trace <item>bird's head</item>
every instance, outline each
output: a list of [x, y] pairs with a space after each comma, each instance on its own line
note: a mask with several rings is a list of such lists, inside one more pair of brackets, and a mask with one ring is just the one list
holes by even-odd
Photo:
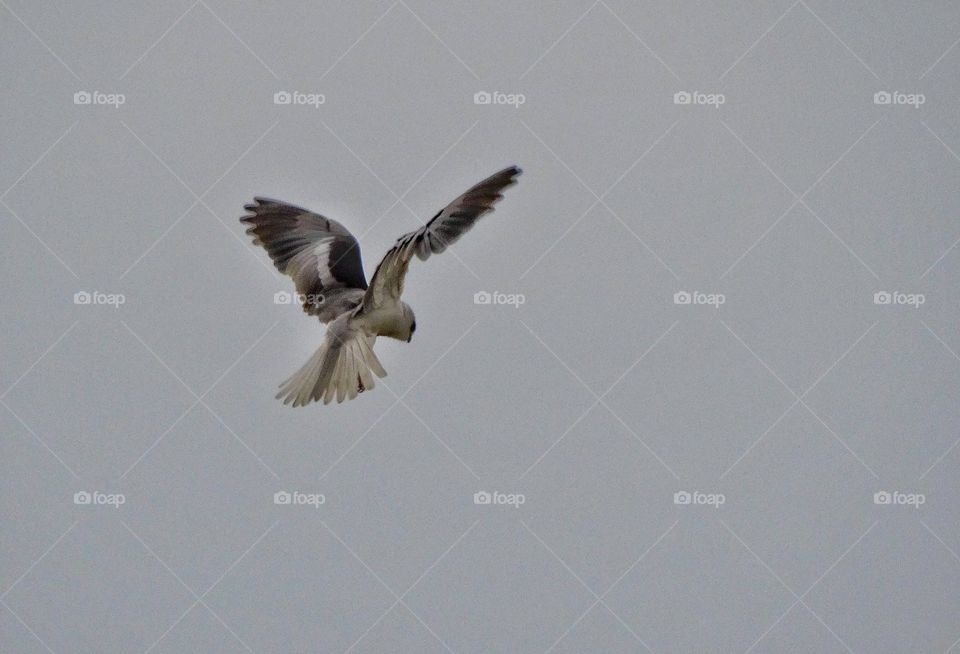
[[416, 319], [413, 311], [411, 307], [405, 303], [402, 303], [403, 313], [403, 323], [405, 327], [405, 335], [407, 343], [411, 342], [413, 334], [416, 330]]

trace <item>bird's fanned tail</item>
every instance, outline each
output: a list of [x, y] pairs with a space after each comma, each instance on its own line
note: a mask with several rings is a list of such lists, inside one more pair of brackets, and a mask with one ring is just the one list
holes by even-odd
[[280, 390], [276, 397], [293, 406], [302, 406], [321, 398], [326, 405], [335, 397], [338, 403], [346, 399], [353, 399], [361, 392], [374, 388], [374, 374], [382, 378], [387, 374], [373, 351], [373, 347], [376, 337], [357, 333], [347, 338], [339, 339], [329, 333], [325, 342], [298, 371], [280, 385]]

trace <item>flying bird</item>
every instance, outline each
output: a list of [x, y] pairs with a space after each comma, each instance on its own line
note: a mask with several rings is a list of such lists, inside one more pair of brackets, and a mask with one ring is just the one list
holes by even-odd
[[502, 191], [515, 183], [522, 170], [512, 165], [483, 180], [452, 201], [423, 226], [400, 237], [379, 263], [369, 285], [365, 278], [359, 245], [355, 237], [340, 223], [302, 208], [279, 201], [258, 197], [243, 208], [251, 214], [241, 218], [255, 244], [265, 249], [279, 271], [292, 277], [304, 311], [328, 325], [324, 342], [301, 368], [281, 384], [277, 399], [294, 406], [301, 406], [320, 399], [327, 405], [335, 396], [338, 403], [374, 387], [373, 373], [382, 378], [387, 374], [373, 350], [376, 338], [381, 335], [410, 343], [416, 328], [416, 319], [412, 307], [400, 300], [409, 263], [414, 254], [422, 260], [442, 252], [465, 233], [502, 198]]

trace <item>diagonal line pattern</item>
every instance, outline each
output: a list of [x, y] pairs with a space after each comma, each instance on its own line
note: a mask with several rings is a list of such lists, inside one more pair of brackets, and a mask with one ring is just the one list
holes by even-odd
[[32, 570], [51, 552], [56, 548], [59, 544], [76, 526], [81, 521], [77, 520], [72, 523], [36, 560], [0, 595], [0, 600], [4, 599], [23, 579], [27, 577]]
[[473, 330], [480, 321], [476, 321], [453, 342], [402, 394], [398, 395], [390, 388], [383, 384], [394, 397], [395, 401], [377, 418], [359, 438], [355, 441], [320, 475], [319, 480], [323, 479], [352, 451], [359, 445], [386, 416], [395, 406], [401, 404], [420, 422], [430, 431], [431, 435], [453, 455], [475, 478], [479, 479], [475, 472], [430, 428], [412, 410], [403, 400], [422, 380], [428, 374]]
[[386, 383], [383, 384], [387, 391], [396, 398], [396, 403], [404, 407], [432, 436], [441, 446], [445, 449], [478, 481], [482, 481], [475, 471], [437, 434], [435, 430], [426, 423], [419, 414], [414, 411], [405, 400], [394, 392]]
[[0, 195], [0, 199], [4, 198], [38, 165], [42, 162], [47, 155], [72, 131], [79, 121], [76, 121], [69, 126], [67, 130], [50, 145], [10, 186]]
[[174, 29], [199, 4], [242, 46], [276, 79], [281, 79], [266, 62], [224, 21], [220, 17], [204, 0], [196, 0], [162, 33], [160, 37], [149, 46], [127, 69], [120, 77], [121, 81], [134, 70]]
[[381, 21], [384, 18], [395, 8], [398, 3], [396, 0], [390, 5], [388, 9], [384, 12], [363, 32], [359, 36], [348, 49], [344, 51], [318, 79], [319, 82], [326, 78], [337, 66]]
[[123, 526], [172, 577], [194, 598], [194, 602], [164, 631], [158, 639], [145, 650], [143, 654], [148, 654], [198, 605], [203, 606], [249, 653], [254, 654], [252, 650], [235, 632], [207, 603], [204, 599], [276, 526], [280, 520], [274, 522], [236, 559], [206, 591], [199, 595], [168, 565], [155, 552], [126, 522], [121, 520]]
[[[925, 321], [921, 320], [921, 324], [928, 333], [955, 359], [960, 360], [960, 355], [943, 340]], [[958, 439], [933, 462], [919, 478], [921, 481], [955, 449], [960, 442], [960, 439]]]
[[613, 617], [648, 651], [652, 653], [653, 651], [642, 639], [609, 605], [604, 599], [664, 538], [669, 535], [679, 522], [679, 518], [662, 534], [601, 594], [595, 593], [570, 567], [526, 522], [521, 519], [520, 521], [524, 528], [593, 596], [595, 600], [556, 640], [544, 653], [548, 654], [598, 605], [602, 605], [607, 612]]
[[599, 4], [600, 0], [595, 0], [574, 22], [562, 33], [560, 37], [549, 46], [546, 51], [541, 54], [519, 77], [520, 81], [536, 67], [542, 59], [543, 59], [571, 32], [575, 29], [578, 24]]
[[0, 395], [0, 401], [7, 396], [36, 366], [75, 328], [79, 321], [74, 321], [24, 372]]
[[192, 4], [164, 31], [159, 38], [150, 45], [127, 69], [118, 79], [122, 80], [134, 70], [160, 42], [164, 40], [169, 33], [201, 2], [197, 0]]
[[852, 49], [821, 19], [819, 15], [814, 12], [804, 0], [799, 0], [799, 2], [836, 40], [878, 81], [883, 83], [883, 81]]
[[607, 12], [614, 19], [677, 81], [682, 81], [676, 73], [618, 14], [603, 0], [596, 0], [532, 63], [519, 77], [521, 81], [575, 29], [593, 10], [599, 3]]
[[471, 67], [442, 40], [430, 26], [426, 24], [420, 16], [403, 0], [397, 0], [398, 4], [402, 5], [434, 38], [440, 44], [475, 78], [479, 82], [480, 78]]
[[475, 527], [480, 522], [479, 518], [445, 550], [403, 593], [398, 595], [352, 548], [323, 521], [320, 521], [323, 526], [348, 552], [354, 558], [380, 583], [395, 600], [368, 629], [361, 634], [359, 638], [343, 653], [348, 654], [398, 605], [403, 606], [448, 652], [454, 652], [423, 620], [403, 599], [428, 575]]
[[824, 626], [845, 649], [853, 654], [853, 650], [824, 622], [820, 616], [811, 609], [804, 599], [880, 522], [876, 521], [847, 548], [840, 557], [809, 586], [806, 591], [799, 595], [795, 592], [739, 537], [724, 521], [720, 520], [725, 529], [791, 594], [796, 599], [778, 619], [765, 630], [743, 654], [748, 654], [800, 603], [820, 624]]
[[717, 78], [722, 82], [727, 75], [781, 22], [801, 1], [797, 0], [749, 46], [749, 48], [742, 54]]
[[943, 54], [939, 57], [920, 75], [919, 80], [923, 80], [956, 46], [960, 43], [960, 38], [959, 38], [951, 44]]
[[4, 0], [0, 0], [0, 4], [5, 8], [7, 12], [15, 18], [59, 63], [78, 81], [83, 81], [77, 74], [35, 31], [14, 12]]
[[943, 540], [924, 520], [917, 518], [921, 524], [950, 554], [954, 559], [960, 562], [960, 555]]
[[5, 400], [6, 395], [11, 391], [72, 331], [79, 321], [74, 321], [63, 334], [54, 341], [27, 370], [22, 373], [0, 396], [0, 402], [7, 410], [33, 437], [36, 440], [70, 473], [73, 478], [79, 481], [79, 477], [51, 447], [14, 411]]
[[122, 481], [173, 429], [182, 420], [198, 405], [202, 406], [257, 460], [260, 465], [276, 479], [280, 479], [279, 475], [232, 429], [221, 418], [203, 399], [210, 393], [229, 372], [273, 330], [279, 322], [279, 318], [249, 346], [207, 389], [199, 395], [178, 375], [169, 366], [146, 342], [123, 321], [120, 321], [123, 326], [196, 400], [155, 440], [141, 456], [132, 463], [120, 477]]
[[623, 26], [631, 36], [641, 44], [653, 58], [665, 68], [678, 82], [682, 81], [680, 77], [624, 20], [603, 0], [599, 0], [599, 2], [615, 20]]
[[[933, 136], [954, 159], [960, 161], [960, 157], [924, 120], [919, 120], [920, 124]], [[960, 238], [958, 238], [926, 269], [920, 277], [920, 280], [924, 278], [951, 252], [960, 244]]]
[[778, 376], [766, 362], [751, 348], [745, 342], [725, 321], [719, 320], [722, 326], [794, 397], [794, 401], [761, 436], [748, 447], [720, 476], [721, 480], [751, 451], [763, 440], [766, 436], [798, 404], [802, 406], [865, 468], [877, 479], [881, 479], [876, 472], [857, 455], [835, 431], [821, 419], [819, 415], [811, 409], [804, 399], [827, 375], [837, 365], [875, 328], [879, 321], [875, 322], [852, 343], [842, 355], [821, 374], [802, 394], [798, 394]]
[[568, 573], [596, 599], [596, 603], [601, 605], [642, 645], [652, 654], [652, 650], [632, 628], [604, 601], [602, 597], [596, 594], [573, 570], [540, 536], [535, 533], [524, 520], [520, 519], [520, 522], [524, 527], [541, 545], [545, 549], [561, 564]]
[[79, 481], [80, 477], [75, 472], [25, 421], [11, 408], [7, 402], [0, 398], [0, 402], [7, 410], [33, 437], [45, 449], [66, 469], [75, 480]]
[[803, 600], [801, 596], [797, 595], [787, 583], [758, 555], [747, 544], [726, 522], [721, 519], [719, 521], [723, 526], [757, 561], [761, 566], [775, 578], [777, 582], [791, 594], [795, 598], [795, 602], [791, 607], [799, 603], [833, 635], [838, 641], [843, 646], [852, 654], [853, 650], [839, 637], [831, 627], [824, 622], [816, 612]]
[[42, 239], [30, 227], [3, 199], [0, 199], [0, 206], [3, 206], [47, 251], [51, 255], [59, 262], [61, 266], [69, 272], [74, 278], [79, 279], [79, 277], [67, 263]]
[[632, 635], [637, 639], [640, 644], [652, 654], [653, 651], [641, 637], [637, 635], [633, 629], [608, 605], [601, 596], [596, 594], [575, 572], [542, 538], [534, 532], [524, 520], [519, 520], [524, 527], [540, 544], [545, 549], [553, 556], [570, 575], [594, 597], [596, 601], [595, 604], [600, 604]]
[[651, 344], [624, 372], [606, 391], [599, 395], [556, 354], [526, 323], [520, 321], [530, 334], [594, 397], [594, 401], [563, 433], [555, 442], [550, 445], [517, 480], [521, 480], [547, 456], [594, 407], [601, 405], [668, 471], [676, 479], [680, 479], [671, 467], [637, 434], [635, 430], [624, 422], [616, 412], [603, 400], [673, 329], [680, 321], [676, 321]]
[[121, 123], [131, 134], [193, 197], [194, 201], [177, 219], [173, 221], [145, 251], [135, 259], [131, 265], [119, 276], [120, 281], [135, 268], [139, 262], [161, 242], [165, 236], [199, 204], [206, 208], [223, 227], [242, 245], [243, 249], [255, 257], [257, 262], [273, 273], [273, 268], [248, 247], [247, 243], [229, 226], [223, 221], [215, 211], [207, 205], [204, 199], [237, 164], [276, 127], [280, 121], [276, 121], [262, 134], [228, 167], [226, 171], [205, 190], [198, 194], [151, 148], [122, 120]]
[[557, 154], [541, 137], [532, 130], [526, 122], [520, 119], [521, 123], [531, 134], [594, 198], [594, 201], [544, 253], [540, 255], [526, 271], [520, 276], [521, 280], [562, 240], [598, 205], [602, 206], [678, 281], [679, 277], [661, 257], [651, 249], [649, 245], [606, 203], [605, 198], [629, 173], [644, 158], [665, 138], [669, 135], [680, 121], [678, 120], [671, 124], [669, 128], [650, 145], [606, 191], [599, 195], [567, 164]]
[[799, 204], [806, 208], [814, 217], [875, 279], [880, 280], [879, 276], [852, 250], [806, 202], [804, 198], [874, 129], [880, 121], [876, 121], [833, 162], [802, 194], [798, 194], [752, 149], [745, 142], [728, 124], [721, 120], [720, 122], [727, 131], [794, 197], [794, 201], [781, 216], [770, 225], [752, 245], [729, 266], [719, 279], [724, 279], [769, 233], [780, 222]]
[[242, 38], [214, 12], [204, 0], [199, 0], [199, 2], [232, 36], [269, 72], [275, 79], [279, 80], [280, 78], [264, 61]]
[[0, 599], [0, 604], [10, 612], [14, 617], [33, 637], [38, 642], [51, 654], [57, 654], [47, 644], [9, 605], [4, 600]]

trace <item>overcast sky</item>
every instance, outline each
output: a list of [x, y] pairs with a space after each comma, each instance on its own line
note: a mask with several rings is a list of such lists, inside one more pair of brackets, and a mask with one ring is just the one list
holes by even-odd
[[[157, 4], [7, 0], [0, 5], [1, 204], [0, 423], [4, 525], [0, 539], [0, 649], [19, 652], [615, 652], [945, 652], [960, 638], [960, 358], [960, 236], [959, 7], [950, 3], [880, 7], [868, 2], [689, 3], [562, 0], [547, 12], [531, 3], [411, 0], [344, 3], [176, 1]], [[418, 315], [413, 343], [380, 340], [376, 352], [390, 375], [354, 402], [292, 410], [274, 399], [276, 388], [323, 340], [324, 327], [281, 298], [294, 287], [242, 231], [242, 207], [257, 194], [296, 203], [344, 223], [359, 238], [368, 277], [388, 247], [478, 180], [512, 163], [525, 172], [496, 209], [444, 255], [411, 264], [404, 297]]]

